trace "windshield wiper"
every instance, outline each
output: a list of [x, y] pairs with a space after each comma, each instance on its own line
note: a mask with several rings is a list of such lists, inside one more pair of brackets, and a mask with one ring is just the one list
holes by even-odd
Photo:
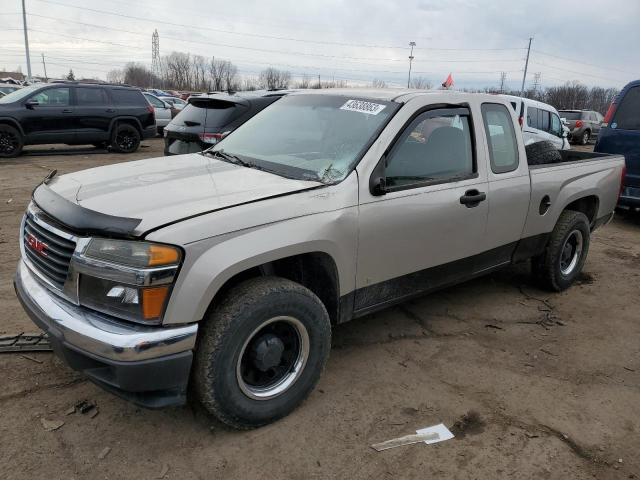
[[250, 168], [256, 168], [256, 165], [250, 162], [245, 161], [236, 155], [224, 152], [223, 148], [219, 150], [211, 150], [204, 152], [211, 155], [222, 159], [231, 163], [243, 166]]

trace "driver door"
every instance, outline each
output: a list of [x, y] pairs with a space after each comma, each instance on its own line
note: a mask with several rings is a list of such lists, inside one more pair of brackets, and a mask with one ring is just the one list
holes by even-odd
[[69, 87], [55, 87], [42, 90], [25, 100], [25, 110], [22, 122], [21, 122], [27, 138], [27, 143], [33, 144], [56, 143], [73, 143], [76, 129], [74, 113], [74, 108]]
[[386, 190], [383, 194], [373, 194], [369, 188], [369, 178], [361, 179], [355, 310], [361, 312], [460, 280], [474, 272], [474, 256], [483, 251], [488, 212], [486, 167], [478, 168], [474, 138], [481, 138], [474, 132], [469, 108], [427, 109], [410, 120], [383, 159]]

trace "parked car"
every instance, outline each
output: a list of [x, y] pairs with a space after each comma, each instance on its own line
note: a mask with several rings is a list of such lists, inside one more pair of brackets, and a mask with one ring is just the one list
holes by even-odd
[[0, 157], [14, 157], [19, 155], [25, 145], [46, 144], [93, 144], [100, 147], [108, 146], [116, 152], [131, 153], [138, 149], [141, 139], [155, 136], [156, 130], [154, 112], [139, 90], [131, 87], [106, 84], [87, 84], [79, 82], [57, 82], [37, 84], [23, 88], [0, 98]]
[[172, 155], [199, 152], [210, 147], [222, 139], [224, 135], [232, 131], [253, 116], [289, 92], [290, 91], [270, 91], [239, 92], [231, 94], [223, 93], [213, 93], [189, 98], [188, 104], [171, 122], [165, 129], [165, 155]]
[[444, 91], [328, 89], [290, 94], [264, 109], [207, 152], [124, 163], [53, 177], [36, 188], [23, 221], [20, 240], [22, 255], [15, 278], [16, 293], [34, 322], [48, 333], [53, 348], [68, 364], [107, 389], [144, 406], [159, 407], [185, 403], [189, 380], [196, 396], [208, 411], [233, 428], [253, 428], [284, 417], [304, 400], [317, 383], [330, 352], [332, 326], [391, 305], [532, 257], [535, 275], [549, 290], [565, 290], [578, 278], [587, 256], [591, 231], [611, 220], [618, 197], [624, 158], [594, 153], [552, 150], [555, 165], [528, 158], [517, 119], [507, 100], [496, 96]]
[[143, 92], [144, 97], [153, 108], [155, 113], [157, 132], [162, 135], [164, 129], [171, 121], [174, 116], [173, 110], [173, 106], [167, 102], [152, 94], [147, 92]]
[[22, 88], [21, 86], [8, 84], [4, 84], [0, 83], [0, 93], [7, 94], [11, 93]]
[[640, 79], [626, 85], [611, 105], [605, 115], [600, 132], [595, 145], [594, 151], [620, 155], [624, 155], [626, 162], [626, 174], [622, 193], [618, 204], [623, 207], [640, 208]]
[[576, 143], [584, 145], [588, 144], [590, 140], [595, 139], [598, 135], [600, 131], [603, 118], [601, 114], [595, 111], [587, 110], [559, 110], [560, 115], [567, 120], [570, 131], [569, 139], [572, 143]]
[[179, 98], [171, 96], [166, 96], [162, 97], [157, 97], [174, 107], [176, 110], [181, 111], [187, 104], [187, 102]]
[[158, 97], [163, 96], [169, 96], [171, 95], [167, 92], [163, 90], [157, 89], [146, 89], [146, 92], [156, 96]]
[[570, 145], [566, 135], [566, 131], [563, 127], [558, 111], [552, 106], [544, 103], [526, 98], [509, 95], [500, 95], [508, 99], [517, 116], [521, 128], [524, 141], [526, 145], [542, 141], [549, 141], [555, 145], [559, 150], [565, 150], [570, 149]]

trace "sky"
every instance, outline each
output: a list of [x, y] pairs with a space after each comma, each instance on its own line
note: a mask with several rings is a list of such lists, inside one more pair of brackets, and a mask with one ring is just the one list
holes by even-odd
[[[325, 80], [335, 79], [365, 85], [378, 78], [391, 86], [406, 86], [409, 63], [409, 42], [415, 42], [412, 77], [424, 77], [437, 87], [451, 72], [457, 88], [497, 87], [504, 71], [508, 89], [520, 89], [529, 37], [533, 37], [527, 80], [527, 88], [537, 79], [540, 86], [552, 86], [575, 80], [591, 86], [620, 87], [640, 76], [640, 0], [561, 0], [324, 0], [320, 3], [289, 0], [235, 0], [231, 2], [194, 0], [26, 0], [27, 19], [33, 75], [43, 75], [43, 54], [49, 77], [61, 77], [72, 69], [77, 77], [106, 78], [107, 72], [134, 60], [151, 66], [151, 39], [154, 28], [159, 31], [161, 56], [178, 51], [233, 61], [242, 76], [256, 76], [270, 66], [290, 71], [295, 79], [304, 75]], [[26, 69], [22, 23], [21, 0], [0, 0], [0, 70]]]

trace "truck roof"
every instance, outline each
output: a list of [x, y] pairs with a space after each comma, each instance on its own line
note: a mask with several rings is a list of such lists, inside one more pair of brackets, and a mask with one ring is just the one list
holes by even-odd
[[497, 95], [441, 90], [420, 90], [404, 88], [386, 88], [382, 89], [370, 88], [332, 88], [328, 89], [316, 89], [302, 90], [292, 93], [292, 95], [307, 94], [340, 96], [361, 98], [374, 100], [387, 101], [402, 103], [416, 97], [430, 95], [447, 95], [457, 99], [457, 101], [461, 101], [465, 98], [482, 96], [488, 99], [495, 99]]

